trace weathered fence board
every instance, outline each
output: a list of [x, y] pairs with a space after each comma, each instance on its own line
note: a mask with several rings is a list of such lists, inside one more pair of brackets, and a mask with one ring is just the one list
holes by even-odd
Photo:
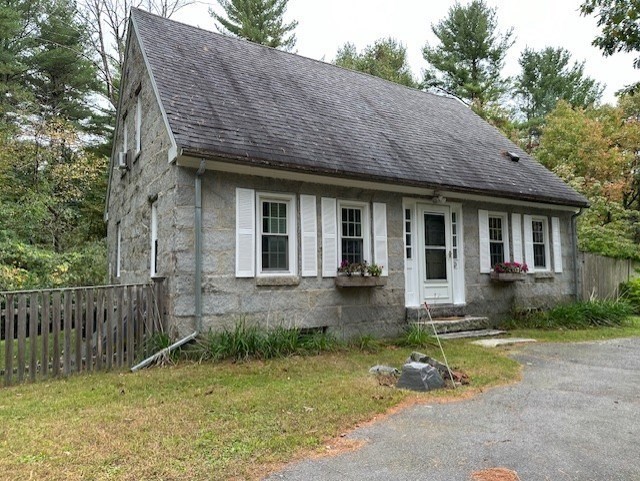
[[76, 372], [130, 367], [150, 354], [147, 350], [149, 337], [164, 330], [164, 311], [162, 300], [164, 294], [162, 282], [156, 282], [152, 285], [142, 284], [28, 291], [0, 292], [0, 379], [6, 387], [15, 382], [34, 381], [49, 376], [66, 376]]
[[619, 284], [640, 276], [637, 269], [640, 269], [640, 263], [627, 259], [616, 259], [591, 253], [581, 252], [580, 255], [581, 264], [580, 269], [580, 283], [581, 299], [586, 300], [593, 298], [600, 299], [614, 299], [618, 297], [619, 293]]
[[38, 318], [38, 307], [39, 305], [37, 293], [32, 293], [30, 297], [29, 306], [29, 344], [30, 352], [29, 375], [31, 381], [35, 381], [36, 377], [38, 346], [37, 340], [38, 334], [39, 321]]

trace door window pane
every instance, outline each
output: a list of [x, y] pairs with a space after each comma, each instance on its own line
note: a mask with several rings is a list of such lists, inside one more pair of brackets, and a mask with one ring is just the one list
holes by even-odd
[[443, 249], [425, 249], [425, 264], [426, 280], [447, 280], [446, 265], [446, 251]]
[[425, 226], [425, 246], [440, 246], [444, 247], [446, 245], [445, 238], [445, 220], [444, 215], [424, 214]]

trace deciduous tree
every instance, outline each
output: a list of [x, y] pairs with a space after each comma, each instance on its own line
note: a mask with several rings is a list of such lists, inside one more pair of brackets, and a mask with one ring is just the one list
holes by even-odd
[[[640, 3], [636, 0], [584, 0], [579, 9], [583, 15], [595, 15], [597, 19], [597, 24], [601, 29], [601, 33], [592, 41], [593, 45], [601, 49], [606, 57], [618, 52], [640, 52]], [[629, 92], [635, 92], [640, 86], [640, 82], [624, 88]], [[634, 68], [640, 68], [640, 55], [633, 62]]]

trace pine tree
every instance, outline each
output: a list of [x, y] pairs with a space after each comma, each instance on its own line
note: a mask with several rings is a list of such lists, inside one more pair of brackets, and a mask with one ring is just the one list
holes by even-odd
[[334, 63], [342, 67], [360, 71], [400, 84], [412, 87], [416, 87], [417, 85], [412, 75], [407, 61], [406, 48], [394, 38], [378, 39], [374, 44], [366, 47], [363, 52], [359, 54], [353, 44], [348, 43], [338, 50]]
[[295, 46], [296, 40], [295, 34], [291, 33], [299, 23], [295, 21], [285, 24], [283, 17], [287, 7], [288, 0], [217, 0], [227, 16], [219, 15], [210, 9], [210, 14], [218, 23], [217, 28], [222, 32], [246, 39], [250, 41], [271, 47], [289, 51]]
[[502, 35], [498, 30], [496, 10], [487, 6], [484, 0], [474, 0], [467, 6], [462, 6], [458, 3], [449, 9], [447, 17], [431, 27], [440, 42], [438, 46], [433, 47], [428, 44], [423, 48], [423, 57], [431, 66], [425, 73], [425, 85], [440, 87], [471, 103], [478, 111], [482, 111], [488, 103], [495, 102], [506, 89], [506, 83], [501, 74], [506, 53], [513, 43], [511, 29]]

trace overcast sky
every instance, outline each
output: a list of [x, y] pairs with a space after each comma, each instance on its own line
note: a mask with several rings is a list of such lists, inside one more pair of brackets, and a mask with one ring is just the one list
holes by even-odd
[[[406, 45], [410, 65], [416, 77], [420, 78], [426, 65], [421, 52], [426, 42], [437, 43], [430, 26], [446, 16], [449, 8], [455, 3], [451, 0], [289, 0], [286, 18], [298, 20], [296, 53], [316, 59], [333, 60], [338, 49], [346, 42], [353, 42], [359, 51], [379, 38], [391, 36]], [[496, 8], [501, 32], [513, 26], [516, 40], [507, 57], [504, 75], [515, 76], [519, 71], [518, 55], [526, 46], [536, 49], [562, 46], [572, 53], [574, 60], [586, 60], [585, 71], [589, 76], [606, 85], [603, 101], [615, 103], [614, 93], [625, 85], [640, 81], [640, 71], [632, 68], [633, 54], [618, 53], [611, 57], [603, 58], [601, 51], [591, 46], [591, 42], [598, 32], [595, 19], [591, 17], [581, 17], [578, 12], [580, 0], [486, 0], [489, 5]], [[197, 3], [181, 10], [172, 18], [216, 32], [213, 19], [207, 14], [210, 5], [221, 11], [216, 1]]]

